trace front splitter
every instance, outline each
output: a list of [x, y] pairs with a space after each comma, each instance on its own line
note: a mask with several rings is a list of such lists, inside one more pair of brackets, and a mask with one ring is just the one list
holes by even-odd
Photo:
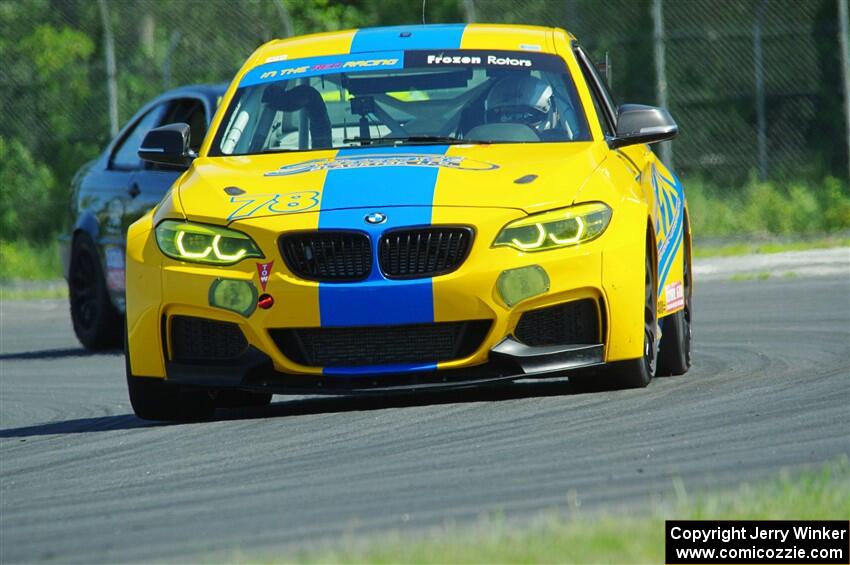
[[281, 394], [378, 394], [394, 392], [440, 389], [466, 388], [498, 384], [520, 379], [524, 382], [550, 379], [572, 371], [604, 364], [604, 347], [600, 344], [585, 344], [531, 347], [508, 337], [490, 350], [489, 363], [468, 368], [439, 370], [427, 372], [371, 375], [299, 375], [275, 371], [270, 357], [253, 347], [238, 359], [213, 365], [166, 362], [167, 381], [189, 387], [232, 388]]

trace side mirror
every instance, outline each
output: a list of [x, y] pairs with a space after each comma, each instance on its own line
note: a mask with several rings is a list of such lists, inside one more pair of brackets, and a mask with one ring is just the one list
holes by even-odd
[[669, 112], [662, 108], [633, 104], [624, 104], [618, 108], [618, 115], [616, 136], [609, 142], [611, 147], [615, 148], [644, 143], [654, 143], [674, 138], [678, 132], [678, 127]]
[[149, 130], [138, 150], [138, 154], [141, 159], [154, 163], [175, 166], [187, 166], [197, 155], [189, 149], [190, 127], [187, 123], [174, 123]]

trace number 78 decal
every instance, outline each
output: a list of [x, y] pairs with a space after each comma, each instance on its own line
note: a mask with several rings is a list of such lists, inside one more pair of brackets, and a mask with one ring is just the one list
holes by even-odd
[[230, 202], [239, 205], [227, 218], [228, 222], [234, 220], [252, 216], [258, 213], [285, 214], [310, 210], [319, 204], [320, 195], [319, 191], [301, 191], [296, 192], [273, 194], [232, 196]]

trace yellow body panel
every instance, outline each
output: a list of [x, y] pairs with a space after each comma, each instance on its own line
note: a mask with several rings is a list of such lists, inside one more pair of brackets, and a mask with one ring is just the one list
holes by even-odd
[[[684, 247], [691, 244], [682, 216], [687, 213], [679, 183], [644, 144], [612, 151], [604, 139], [589, 92], [570, 46], [571, 36], [561, 29], [475, 24], [465, 28], [460, 45], [461, 49], [536, 50], [560, 55], [565, 60], [588, 118], [593, 142], [449, 146], [444, 156], [459, 159], [463, 167], [438, 166], [434, 188], [431, 224], [473, 226], [476, 238], [468, 257], [457, 271], [432, 278], [433, 322], [492, 319], [489, 334], [471, 356], [439, 364], [440, 370], [487, 364], [489, 351], [513, 331], [523, 311], [590, 297], [600, 308], [600, 342], [607, 362], [641, 357], [643, 342], [643, 276], [647, 229], [656, 245], [659, 316], [667, 316], [681, 309], [681, 304], [668, 305], [666, 290], [682, 284]], [[324, 199], [329, 171], [346, 159], [336, 150], [209, 158], [212, 135], [208, 135], [197, 157], [160, 206], [131, 227], [127, 244], [127, 317], [131, 371], [137, 376], [166, 377], [168, 321], [175, 314], [238, 323], [249, 344], [269, 356], [277, 371], [308, 375], [322, 374], [322, 368], [296, 364], [281, 353], [267, 331], [271, 328], [322, 328], [321, 284], [300, 279], [288, 270], [276, 243], [282, 232], [318, 230], [321, 216], [336, 211]], [[491, 244], [505, 225], [524, 216], [586, 202], [605, 202], [614, 212], [603, 236], [582, 245], [532, 253]], [[166, 218], [229, 226], [250, 236], [265, 256], [222, 267], [185, 263], [164, 256], [159, 250], [152, 229]], [[254, 53], [235, 77], [209, 130], [216, 131], [243, 75], [268, 61], [350, 53], [355, 30], [268, 42]], [[274, 307], [245, 316], [210, 306], [208, 289], [217, 278], [245, 280], [259, 288], [257, 263], [274, 261], [265, 292], [276, 298]], [[508, 308], [499, 296], [495, 285], [502, 271], [537, 264], [549, 274], [549, 291]], [[349, 212], [363, 216], [379, 209], [391, 217], [403, 208], [392, 196], [404, 186], [385, 186], [375, 202]], [[268, 175], [285, 167], [304, 167], [303, 172], [282, 176]], [[236, 196], [223, 192], [225, 187], [238, 187], [244, 193]], [[516, 184], [516, 180], [529, 175], [537, 176], [530, 184]], [[421, 154], [417, 147], [405, 147], [402, 154]], [[360, 289], [351, 288], [351, 301], [358, 300]]]
[[518, 26], [502, 24], [473, 24], [466, 27], [460, 45], [460, 49], [500, 49], [517, 51], [530, 50], [548, 53], [554, 53], [553, 28], [533, 26]]

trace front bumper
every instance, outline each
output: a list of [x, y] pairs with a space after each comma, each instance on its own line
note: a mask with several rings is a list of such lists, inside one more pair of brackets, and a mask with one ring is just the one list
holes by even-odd
[[[491, 322], [487, 334], [476, 348], [460, 357], [431, 364], [412, 364], [402, 367], [332, 368], [298, 363], [284, 354], [272, 336], [273, 331], [290, 328], [323, 328], [320, 284], [299, 279], [287, 270], [275, 244], [281, 231], [281, 217], [251, 219], [234, 226], [250, 235], [267, 255], [262, 261], [245, 261], [226, 269], [181, 263], [161, 256], [152, 234], [153, 216], [148, 216], [130, 228], [127, 256], [128, 338], [131, 370], [136, 376], [161, 377], [187, 385], [256, 388], [278, 392], [366, 391], [474, 386], [483, 383], [551, 375], [555, 373], [640, 356], [642, 347], [643, 271], [643, 241], [634, 237], [634, 215], [618, 210], [604, 236], [581, 246], [537, 253], [521, 253], [512, 249], [489, 247], [500, 227], [523, 214], [511, 209], [434, 209], [433, 224], [470, 225], [469, 218], [475, 218], [476, 240], [464, 264], [457, 271], [431, 279], [434, 324], [486, 319]], [[530, 348], [513, 338], [523, 313], [581, 300], [592, 300], [596, 305], [599, 332], [595, 342]], [[237, 324], [250, 347], [238, 360], [204, 363], [178, 363], [174, 358], [168, 322], [175, 316], [188, 316]], [[218, 277], [243, 280], [259, 286], [256, 262], [275, 262], [265, 291], [275, 297], [275, 305], [269, 310], [258, 309], [246, 317], [209, 305], [209, 287]], [[508, 307], [500, 297], [495, 284], [503, 271], [537, 264], [549, 274], [549, 291]], [[345, 296], [353, 303], [369, 299], [382, 289], [366, 283], [350, 283]], [[286, 217], [286, 230], [315, 230], [315, 218], [305, 213]], [[374, 325], [381, 326], [382, 312], [375, 312]]]
[[238, 359], [222, 364], [209, 365], [166, 362], [168, 380], [177, 384], [215, 388], [237, 388], [250, 391], [286, 394], [320, 394], [381, 393], [393, 391], [420, 391], [434, 389], [459, 388], [498, 384], [505, 381], [546, 379], [568, 370], [591, 368], [603, 364], [603, 345], [528, 347], [510, 338], [506, 338], [491, 350], [491, 359], [488, 363], [468, 368], [398, 374], [352, 375], [299, 375], [276, 371], [270, 357], [253, 347]]

